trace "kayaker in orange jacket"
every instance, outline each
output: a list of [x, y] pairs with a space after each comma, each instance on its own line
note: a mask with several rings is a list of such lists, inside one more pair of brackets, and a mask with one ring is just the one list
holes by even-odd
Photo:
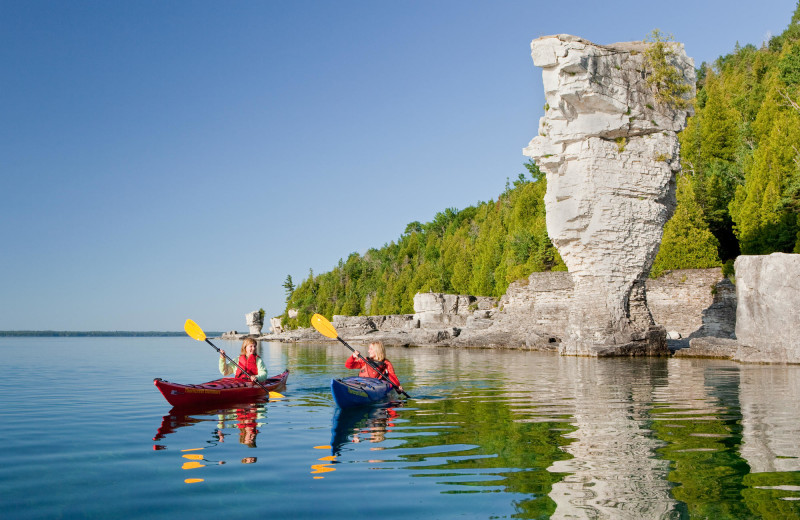
[[246, 370], [245, 374], [234, 364], [228, 362], [226, 358], [224, 350], [220, 350], [219, 370], [222, 375], [226, 376], [234, 373], [236, 378], [245, 379], [249, 379], [254, 382], [267, 380], [267, 371], [262, 360], [256, 353], [257, 343], [255, 339], [251, 338], [245, 338], [242, 344], [241, 353], [237, 361], [240, 366]]
[[[368, 357], [380, 368], [382, 373], [394, 384], [399, 392], [404, 392], [394, 371], [393, 366], [389, 360], [385, 358], [385, 349], [382, 341], [374, 341], [368, 344]], [[364, 377], [377, 378], [381, 378], [377, 371], [372, 368], [369, 364], [359, 357], [360, 355], [359, 351], [355, 350], [352, 355], [345, 361], [345, 367], [351, 369], [360, 369], [359, 376]]]

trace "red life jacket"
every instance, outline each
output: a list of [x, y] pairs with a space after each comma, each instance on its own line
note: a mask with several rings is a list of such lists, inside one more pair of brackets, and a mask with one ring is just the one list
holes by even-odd
[[243, 354], [239, 357], [238, 361], [238, 365], [245, 369], [247, 374], [242, 373], [241, 369], [237, 368], [235, 375], [236, 378], [245, 379], [249, 379], [248, 375], [257, 375], [258, 371], [257, 362], [258, 356], [254, 354], [248, 358]]
[[238, 422], [237, 427], [240, 428], [245, 428], [257, 426], [256, 425], [257, 414], [255, 408], [250, 409], [237, 409], [236, 414]]
[[388, 378], [388, 371], [385, 360], [379, 363], [371, 359], [370, 360], [378, 367], [379, 371], [374, 370], [368, 363], [364, 362], [363, 366], [359, 372], [359, 376], [364, 377], [377, 378], [381, 378], [380, 374], [386, 375]]

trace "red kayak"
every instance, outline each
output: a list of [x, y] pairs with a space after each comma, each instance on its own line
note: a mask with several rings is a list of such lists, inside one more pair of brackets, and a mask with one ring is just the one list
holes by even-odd
[[[180, 384], [167, 381], [158, 378], [154, 379], [154, 384], [170, 404], [176, 407], [181, 406], [194, 406], [224, 402], [250, 402], [266, 396], [267, 392], [260, 386], [249, 381], [229, 377], [198, 384]], [[271, 392], [285, 387], [289, 372], [287, 369], [284, 373], [269, 378], [262, 382], [263, 386]]]

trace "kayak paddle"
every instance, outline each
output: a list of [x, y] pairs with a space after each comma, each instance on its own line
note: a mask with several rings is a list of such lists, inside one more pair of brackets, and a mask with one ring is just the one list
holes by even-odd
[[[200, 341], [204, 341], [213, 347], [218, 353], [222, 354], [221, 350], [208, 340], [203, 330], [191, 319], [187, 319], [185, 323], [184, 329], [187, 334], [194, 339]], [[273, 397], [277, 398], [284, 397], [281, 393], [269, 391], [261, 382], [257, 381], [254, 382], [267, 392], [269, 397]], [[240, 369], [242, 373], [247, 373], [240, 365], [226, 354], [224, 354], [225, 358]]]
[[[329, 338], [336, 339], [339, 341], [351, 351], [355, 353], [357, 351], [343, 340], [338, 334], [334, 326], [323, 316], [319, 314], [314, 314], [311, 319], [311, 323], [314, 328], [323, 335]], [[389, 382], [396, 391], [408, 398], [412, 398], [405, 391], [401, 390], [386, 376], [382, 373], [372, 360], [363, 356], [359, 352], [358, 357], [364, 361], [379, 374], [381, 378]]]

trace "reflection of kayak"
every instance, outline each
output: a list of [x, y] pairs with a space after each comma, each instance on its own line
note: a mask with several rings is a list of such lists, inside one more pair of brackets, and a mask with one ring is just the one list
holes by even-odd
[[[200, 384], [184, 384], [174, 383], [157, 378], [153, 381], [155, 385], [170, 404], [174, 406], [195, 406], [221, 402], [246, 402], [256, 400], [266, 396], [266, 391], [260, 386], [249, 381], [229, 377], [215, 380]], [[269, 378], [262, 383], [267, 390], [272, 391], [285, 387], [289, 372], [288, 370], [283, 373]]]
[[153, 438], [154, 441], [162, 440], [166, 435], [174, 433], [178, 428], [189, 426], [206, 421], [217, 421], [217, 409], [203, 409], [196, 412], [189, 413], [189, 409], [182, 407], [180, 408], [173, 408], [168, 415], [163, 416], [162, 422]]
[[334, 414], [331, 435], [331, 450], [333, 455], [339, 455], [342, 447], [350, 441], [350, 436], [364, 426], [372, 415], [381, 409], [376, 407], [354, 407], [349, 408], [337, 408]]
[[381, 406], [338, 408], [334, 413], [331, 434], [331, 453], [335, 456], [340, 455], [343, 447], [351, 442], [358, 442], [357, 436], [376, 442], [379, 434], [385, 434], [394, 425], [393, 420], [397, 415], [394, 408], [400, 405], [400, 402]]
[[[215, 426], [212, 434], [213, 442], [221, 441], [224, 435], [222, 430], [229, 429], [235, 427], [240, 430], [247, 431], [248, 427], [256, 428], [261, 426], [266, 414], [266, 402], [262, 401], [257, 403], [227, 405], [223, 403], [205, 405], [173, 407], [168, 414], [163, 416], [153, 440], [160, 441], [170, 434], [174, 433], [181, 428], [203, 423]], [[165, 445], [154, 444], [154, 450], [168, 449]]]
[[331, 382], [331, 387], [333, 398], [337, 405], [341, 408], [366, 405], [382, 402], [387, 400], [393, 390], [393, 386], [385, 380], [365, 377], [349, 377], [341, 379], [333, 379]]

